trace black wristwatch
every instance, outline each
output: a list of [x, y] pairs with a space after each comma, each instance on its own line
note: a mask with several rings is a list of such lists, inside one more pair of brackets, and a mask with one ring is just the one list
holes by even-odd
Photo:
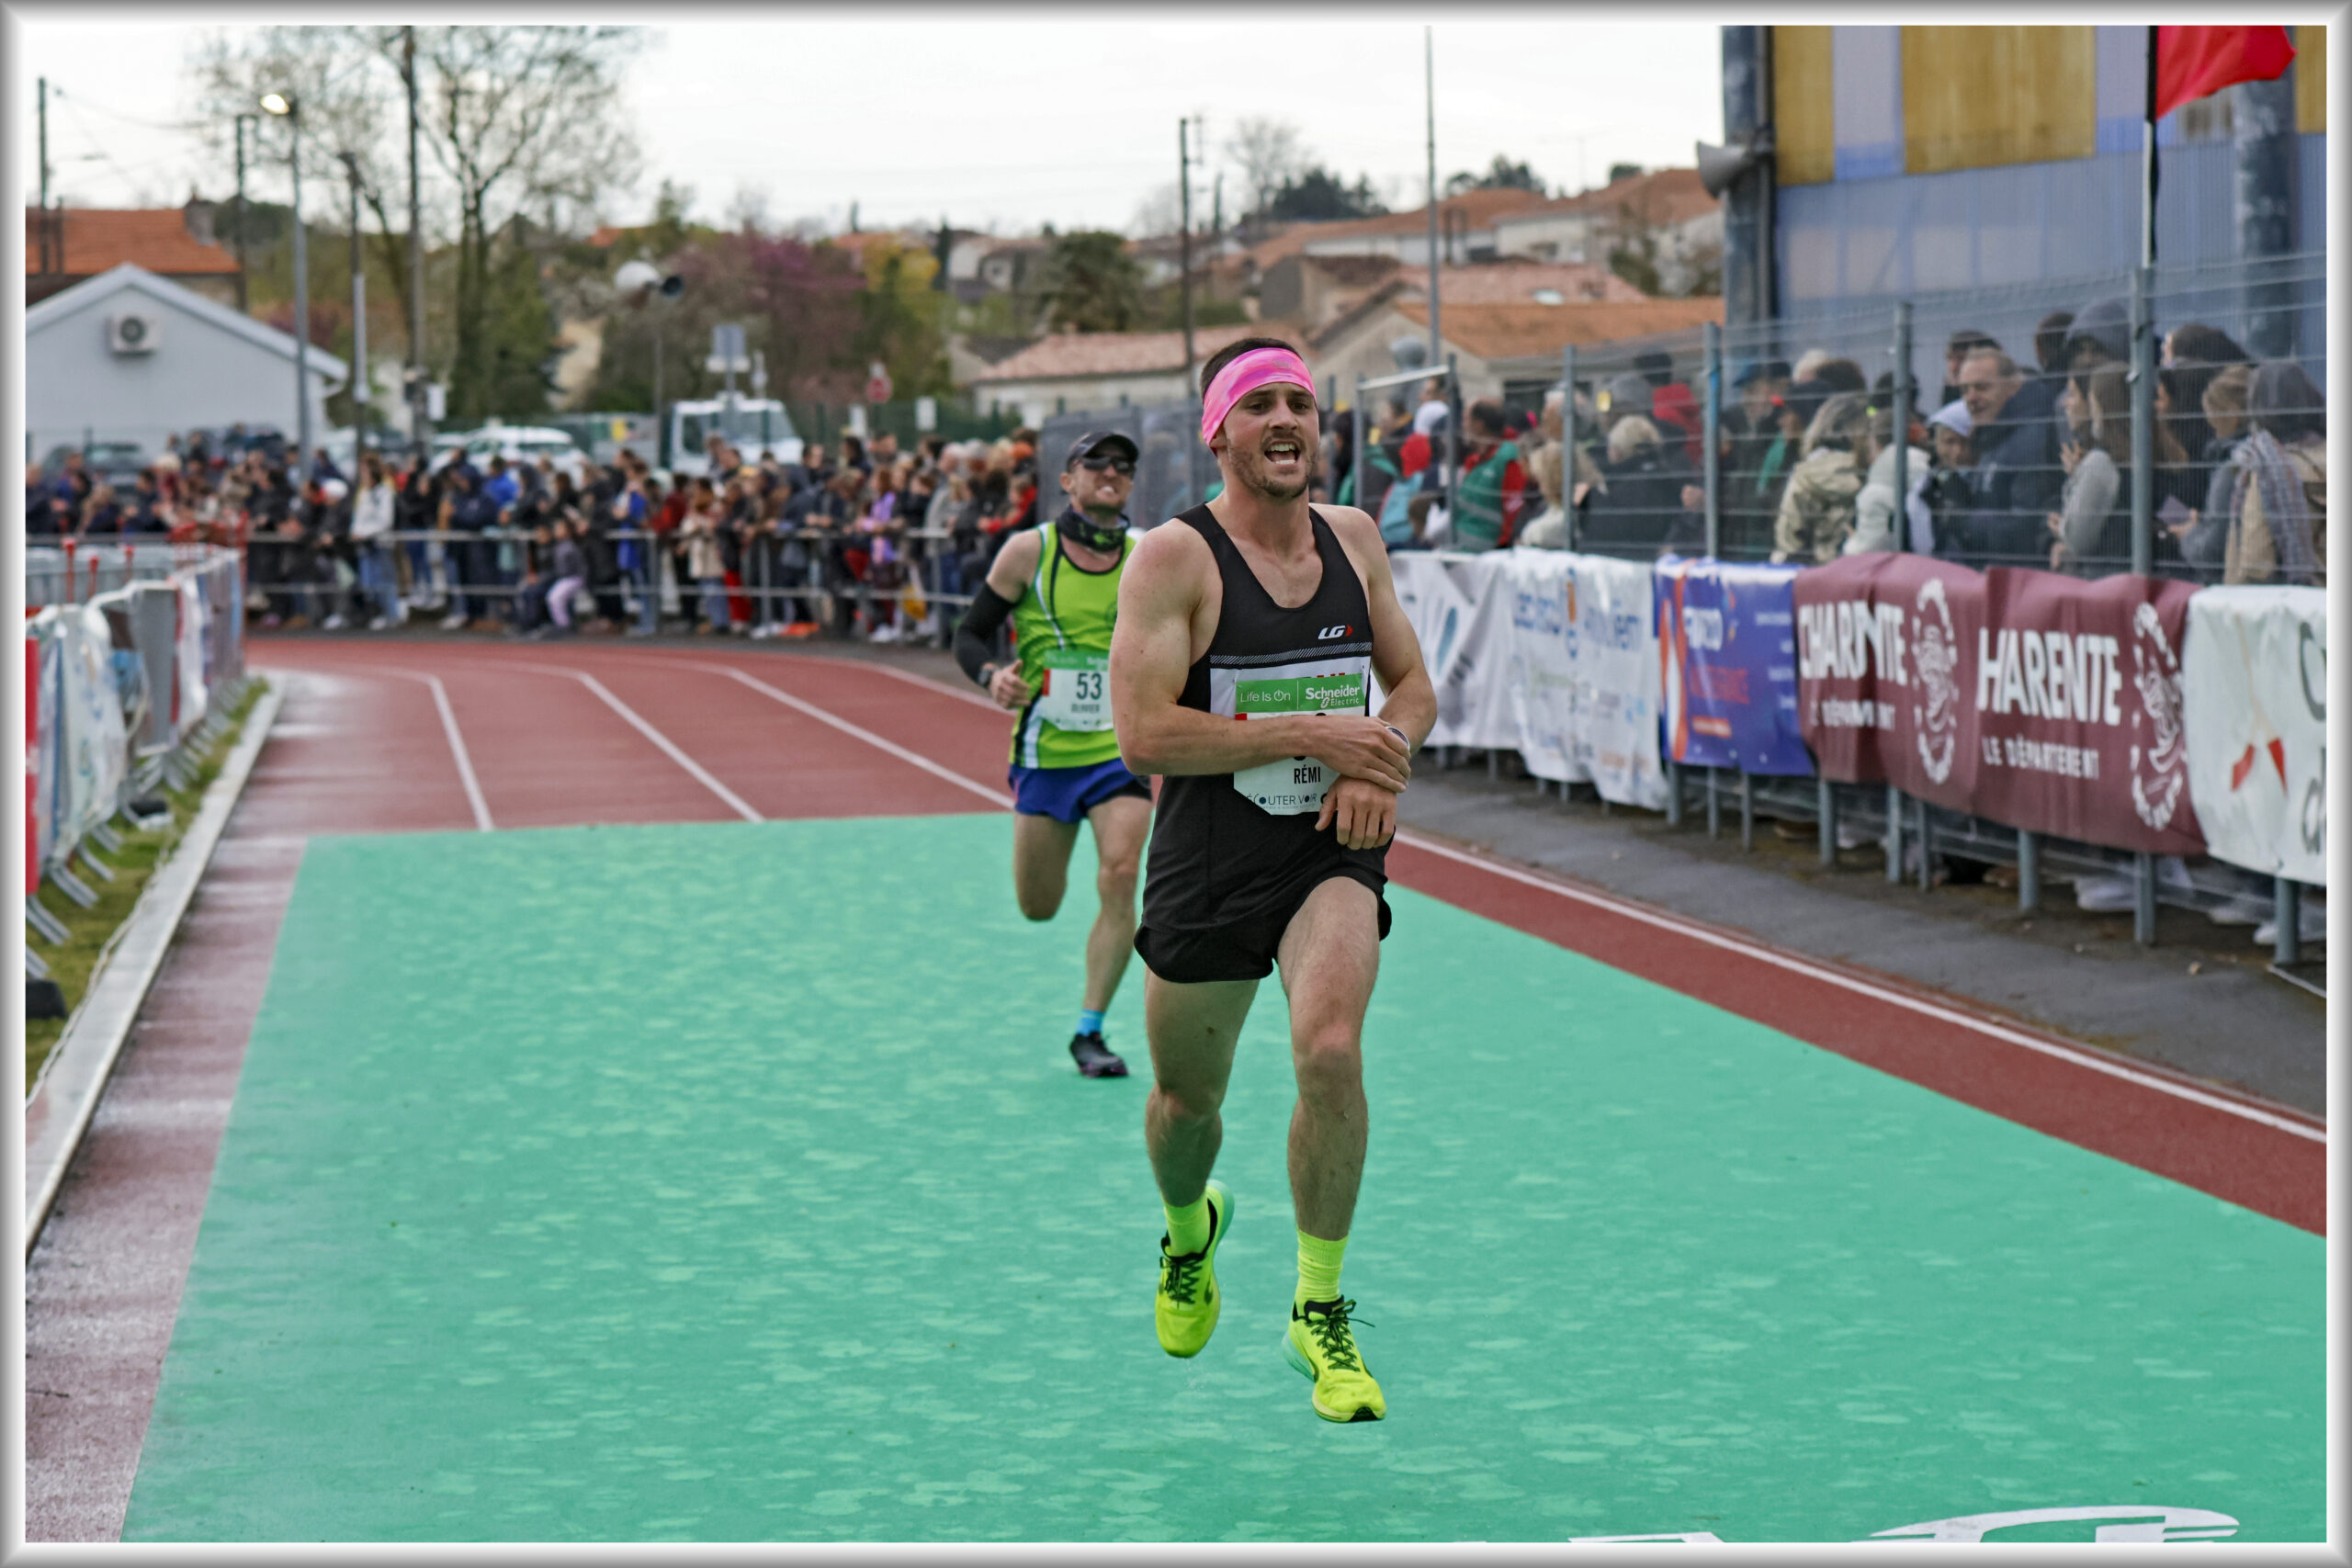
[[992, 688], [993, 677], [1001, 667], [993, 661], [983, 663], [976, 679], [980, 688], [985, 691]]
[[1413, 744], [1405, 733], [1393, 725], [1388, 725], [1384, 723], [1384, 727], [1406, 744], [1409, 754], [1413, 748]]

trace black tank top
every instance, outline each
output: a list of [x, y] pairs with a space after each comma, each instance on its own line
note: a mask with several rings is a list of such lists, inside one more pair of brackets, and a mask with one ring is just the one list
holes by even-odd
[[[1312, 759], [1299, 757], [1236, 774], [1170, 775], [1161, 779], [1145, 889], [1143, 922], [1160, 931], [1199, 931], [1251, 919], [1295, 903], [1299, 886], [1348, 865], [1385, 883], [1385, 849], [1345, 850], [1333, 829], [1315, 827], [1328, 770]], [[1223, 587], [1218, 623], [1209, 647], [1189, 670], [1180, 705], [1230, 716], [1294, 712], [1369, 713], [1373, 637], [1362, 579], [1328, 523], [1310, 507], [1309, 518], [1323, 573], [1311, 599], [1295, 609], [1276, 604], [1207, 506], [1182, 513], [1175, 521], [1196, 530], [1211, 547]]]

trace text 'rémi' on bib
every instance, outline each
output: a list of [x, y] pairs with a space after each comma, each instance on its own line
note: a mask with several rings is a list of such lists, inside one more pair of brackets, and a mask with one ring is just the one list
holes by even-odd
[[[1369, 711], [1370, 660], [1361, 655], [1346, 658], [1301, 660], [1252, 668], [1213, 668], [1210, 711], [1245, 720], [1293, 715], [1363, 715]], [[1298, 756], [1233, 773], [1232, 781], [1238, 792], [1270, 814], [1279, 816], [1317, 812], [1335, 778], [1327, 765], [1312, 756]]]

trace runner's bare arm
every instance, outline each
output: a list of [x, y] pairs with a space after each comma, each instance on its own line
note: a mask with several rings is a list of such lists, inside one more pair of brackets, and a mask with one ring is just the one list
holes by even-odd
[[1418, 639], [1396, 598], [1391, 565], [1375, 521], [1363, 511], [1350, 506], [1321, 509], [1363, 577], [1374, 637], [1373, 665], [1386, 695], [1380, 711], [1379, 720], [1405, 732], [1409, 747], [1417, 750], [1434, 725], [1436, 714], [1434, 691], [1423, 663]]
[[1377, 720], [1359, 717], [1286, 716], [1241, 723], [1180, 705], [1190, 667], [1214, 633], [1206, 623], [1204, 591], [1217, 569], [1207, 545], [1188, 526], [1164, 525], [1145, 535], [1123, 569], [1110, 660], [1110, 683], [1114, 725], [1125, 765], [1137, 774], [1185, 775], [1229, 773], [1295, 756], [1315, 755], [1346, 775], [1371, 780], [1389, 790], [1402, 790], [1408, 775], [1405, 744]]
[[[985, 581], [988, 587], [1009, 604], [1018, 604], [1040, 560], [1041, 537], [1035, 529], [1023, 529], [1008, 539], [999, 550]], [[985, 686], [989, 694], [1000, 706], [1016, 712], [1025, 706], [1035, 694], [1023, 676], [1017, 658], [996, 667]]]
[[[1396, 599], [1392, 571], [1374, 521], [1356, 508], [1333, 507], [1321, 510], [1363, 581], [1374, 640], [1373, 664], [1387, 694], [1377, 721], [1405, 733], [1409, 746], [1417, 748], [1435, 722], [1434, 693], [1420, 658], [1418, 640]], [[1341, 777], [1325, 797], [1317, 826], [1332, 826], [1342, 847], [1352, 849], [1378, 848], [1394, 838], [1397, 801], [1395, 793], [1356, 777]]]

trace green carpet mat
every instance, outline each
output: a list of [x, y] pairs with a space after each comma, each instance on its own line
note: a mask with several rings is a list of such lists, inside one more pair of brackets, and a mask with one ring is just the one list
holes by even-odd
[[[1159, 1213], [1142, 1150], [1141, 968], [1132, 965], [1108, 1028], [1139, 1076], [1081, 1081], [1065, 1056], [1092, 899], [1084, 844], [1058, 920], [1031, 927], [1012, 907], [1007, 819], [988, 816], [312, 840], [301, 868], [220, 1156], [130, 1506], [126, 1540], [1518, 1540], [1704, 1531], [1732, 1541], [1850, 1540], [1926, 1519], [2038, 1507], [2182, 1506], [2226, 1512], [2247, 1540], [2324, 1539], [2323, 1240], [1992, 1117], [1403, 890], [1367, 1032], [1372, 1153], [1346, 1277], [1392, 1416], [1382, 1426], [1321, 1424], [1278, 1350], [1295, 1258], [1281, 1148], [1292, 1096], [1279, 990], [1263, 987], [1236, 1067], [1221, 1168], [1241, 1208], [1219, 1267], [1228, 1301], [1216, 1341], [1190, 1363], [1159, 1353], [1149, 1321]], [[2077, 1522], [1995, 1539], [2088, 1539]]]

